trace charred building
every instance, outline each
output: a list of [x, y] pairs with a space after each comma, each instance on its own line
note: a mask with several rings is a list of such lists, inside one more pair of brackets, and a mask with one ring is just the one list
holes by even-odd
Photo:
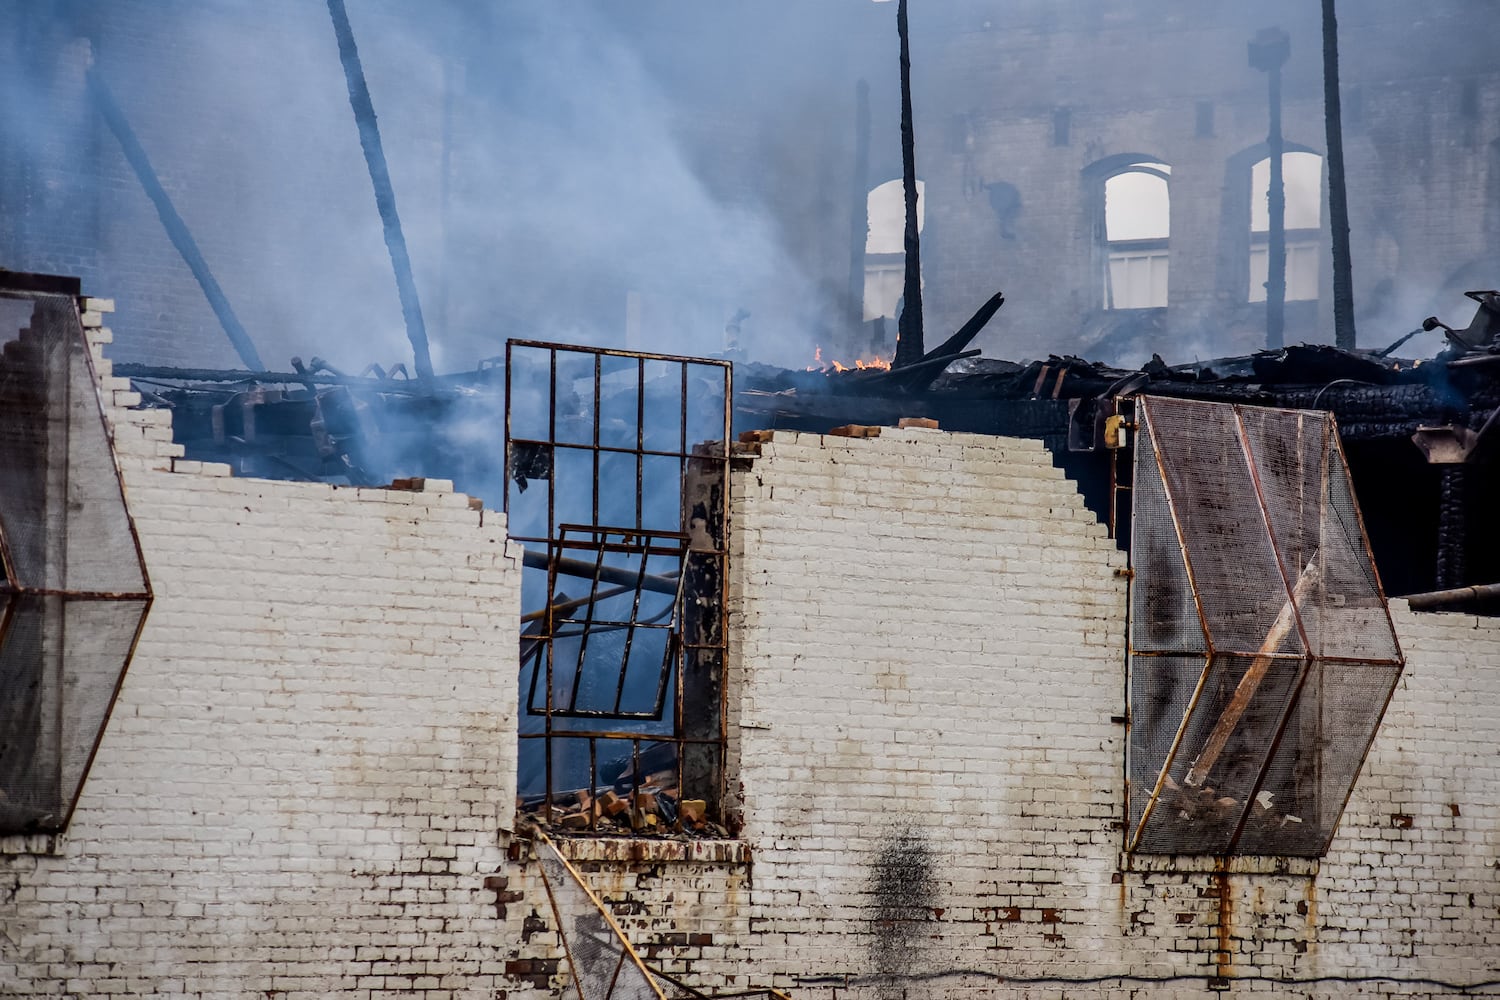
[[[1331, 167], [1324, 26], [1303, 4], [1214, 13], [1193, 5], [848, 3], [508, 12], [441, 4], [420, 22], [395, 5], [218, 4], [179, 8], [80, 2], [15, 12], [0, 173], [0, 640], [0, 992], [8, 995], [798, 997], [1475, 994], [1500, 983], [1500, 776], [1492, 751], [1500, 703], [1500, 534], [1485, 516], [1499, 492], [1500, 308], [1489, 267], [1497, 87], [1470, 4], [1441, 2], [1418, 18], [1381, 1], [1339, 11], [1345, 170]], [[1333, 190], [1347, 194], [1355, 309], [1340, 315], [1331, 260]], [[894, 69], [899, 8], [907, 82]]]

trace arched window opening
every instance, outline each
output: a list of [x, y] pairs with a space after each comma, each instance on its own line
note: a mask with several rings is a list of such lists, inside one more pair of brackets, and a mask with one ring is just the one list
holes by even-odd
[[[867, 195], [868, 231], [865, 255], [864, 316], [866, 321], [882, 317], [896, 317], [898, 306], [904, 291], [905, 259], [905, 207], [903, 182], [898, 178], [877, 186]], [[925, 221], [924, 182], [917, 179], [917, 225], [919, 234]]]
[[1168, 265], [1170, 226], [1169, 166], [1158, 162], [1138, 162], [1127, 165], [1103, 180], [1103, 231], [1106, 259], [1103, 306], [1111, 310], [1167, 307], [1168, 302]]
[[[1319, 296], [1319, 273], [1321, 252], [1322, 158], [1319, 154], [1299, 151], [1284, 153], [1282, 164], [1285, 197], [1286, 301], [1316, 300]], [[1269, 276], [1269, 228], [1270, 157], [1265, 157], [1251, 167], [1249, 283], [1249, 302], [1265, 302], [1267, 295], [1266, 286]]]

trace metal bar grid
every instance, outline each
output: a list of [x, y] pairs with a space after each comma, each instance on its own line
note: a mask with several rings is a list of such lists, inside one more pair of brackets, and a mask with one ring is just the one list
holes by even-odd
[[[525, 712], [540, 719], [540, 732], [521, 731], [522, 747], [542, 741], [542, 802], [551, 818], [555, 798], [574, 786], [591, 794], [599, 777], [604, 740], [629, 741], [631, 802], [642, 786], [642, 755], [655, 759], [659, 743], [671, 746], [679, 796], [690, 796], [689, 756], [701, 752], [713, 761], [705, 797], [717, 816], [723, 796], [727, 708], [722, 680], [726, 651], [724, 611], [727, 594], [727, 489], [732, 411], [732, 368], [719, 360], [511, 339], [505, 352], [506, 456], [508, 479], [504, 505], [512, 537], [532, 549], [525, 558], [527, 569], [547, 571], [543, 607], [523, 614], [522, 682], [531, 672]], [[630, 671], [638, 644], [668, 638], [647, 708], [631, 690], [647, 672]], [[706, 476], [719, 482], [706, 508], [689, 505], [686, 481]], [[624, 633], [624, 648], [603, 656], [596, 651], [601, 634]], [[566, 594], [563, 577], [587, 586], [585, 594]], [[709, 703], [688, 686], [700, 684], [707, 669]], [[590, 685], [609, 694], [604, 703], [588, 703]], [[669, 614], [647, 596], [670, 592]], [[569, 741], [583, 741], [588, 752], [569, 755]], [[598, 810], [589, 809], [589, 828], [597, 828]], [[561, 645], [575, 640], [579, 648], [563, 652]], [[534, 482], [539, 494], [522, 496]]]
[[[549, 717], [661, 720], [667, 686], [671, 680], [680, 685], [675, 634], [678, 627], [676, 613], [681, 597], [681, 565], [688, 539], [683, 533], [633, 533], [626, 529], [585, 527], [564, 525], [554, 549], [558, 556], [550, 560], [548, 593], [558, 593], [558, 563], [564, 551], [592, 551], [594, 572], [588, 597], [550, 604], [542, 611], [541, 630], [526, 637], [549, 657], [555, 656], [555, 639], [579, 638], [579, 647], [572, 669], [572, 687], [565, 704], [559, 704], [551, 685], [545, 693], [545, 706], [538, 706], [536, 695], [538, 671], [533, 670], [527, 709], [532, 712], [544, 711]], [[578, 707], [580, 690], [588, 660], [589, 640], [602, 632], [625, 631], [612, 709], [587, 709]], [[659, 666], [656, 695], [650, 711], [626, 711], [621, 707], [632, 651], [638, 629], [663, 633], [666, 639], [664, 660]], [[640, 618], [642, 595], [648, 576], [648, 560], [656, 556], [676, 561], [678, 589], [662, 612], [645, 621]], [[606, 554], [636, 557], [634, 584], [602, 591], [601, 582]], [[630, 613], [622, 617], [597, 617], [599, 605], [624, 596], [630, 596]], [[572, 617], [571, 610], [585, 609], [582, 617]], [[614, 536], [623, 541], [606, 541]]]

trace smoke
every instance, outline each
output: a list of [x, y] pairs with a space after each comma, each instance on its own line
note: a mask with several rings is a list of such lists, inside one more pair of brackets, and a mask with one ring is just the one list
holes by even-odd
[[[766, 184], [714, 189], [704, 178], [704, 135], [741, 127], [664, 88], [687, 85], [675, 69], [648, 63], [659, 40], [597, 4], [479, 5], [454, 0], [420, 5], [374, 0], [350, 5], [350, 16], [370, 87], [439, 371], [471, 368], [516, 336], [711, 355], [724, 349], [724, 326], [740, 309], [750, 313], [742, 343], [759, 360], [798, 362], [830, 308], [762, 200]], [[409, 357], [391, 272], [325, 5], [315, 0], [233, 0], [62, 5], [49, 9], [10, 0], [16, 20], [47, 41], [17, 82], [40, 81], [48, 101], [11, 90], [3, 125], [12, 163], [26, 163], [0, 186], [44, 191], [55, 182], [58, 147], [76, 147], [86, 180], [69, 193], [83, 218], [66, 237], [47, 219], [0, 242], [4, 267], [82, 272], [91, 291], [118, 298], [116, 358], [186, 365], [234, 365], [233, 355], [111, 139], [92, 118], [81, 91], [67, 98], [74, 132], [60, 135], [56, 76], [80, 77], [91, 61], [115, 93], [166, 188], [268, 364], [284, 370], [291, 354], [321, 356], [348, 370]], [[764, 164], [751, 164], [741, 175], [765, 178]], [[710, 85], [717, 92], [733, 92], [727, 77]]]
[[[486, 4], [463, 0], [354, 0], [349, 11], [372, 93], [438, 370], [470, 369], [515, 336], [697, 354], [724, 350], [726, 325], [743, 311], [738, 342], [751, 358], [800, 367], [818, 345], [852, 344], [850, 286], [855, 81], [871, 84], [870, 188], [899, 175], [894, 5], [867, 0]], [[1248, 180], [1226, 166], [1266, 139], [1266, 77], [1245, 63], [1245, 41], [1274, 23], [1292, 35], [1283, 109], [1289, 144], [1324, 151], [1318, 5], [1274, 0], [1267, 4], [1188, 12], [1169, 4], [1119, 5], [1102, 21], [1092, 9], [1048, 2], [919, 4], [911, 11], [918, 170], [930, 195], [923, 239], [928, 329], [951, 332], [997, 289], [1009, 303], [975, 345], [1007, 358], [1074, 352], [1123, 363], [1240, 353], [1264, 343], [1264, 312], [1247, 297]], [[12, 32], [1, 40], [0, 266], [82, 274], [89, 290], [118, 299], [116, 358], [184, 365], [233, 366], [234, 354], [80, 85], [90, 61], [110, 86], [261, 354], [274, 368], [317, 354], [350, 371], [411, 355], [325, 4], [319, 0], [0, 0]], [[1346, 143], [1361, 346], [1382, 347], [1435, 311], [1450, 323], [1468, 307], [1433, 298], [1496, 283], [1462, 271], [1484, 260], [1500, 204], [1500, 156], [1490, 124], [1500, 103], [1475, 2], [1443, 0], [1414, 15], [1394, 0], [1341, 4]], [[1170, 314], [1157, 323], [1104, 308], [1087, 170], [1126, 153], [1171, 165]], [[1331, 339], [1331, 310], [1320, 303], [1314, 317], [1289, 318], [1291, 339]], [[1328, 300], [1326, 218], [1318, 285]]]

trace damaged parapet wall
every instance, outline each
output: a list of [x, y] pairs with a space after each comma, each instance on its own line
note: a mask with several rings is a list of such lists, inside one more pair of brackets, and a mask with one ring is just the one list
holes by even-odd
[[[139, 399], [102, 363], [101, 391], [155, 599], [72, 822], [59, 842], [5, 837], [0, 849], [0, 996], [156, 995], [290, 997], [454, 994], [455, 985], [488, 998], [501, 986], [500, 915], [484, 879], [504, 860], [500, 832], [513, 819], [515, 684], [520, 567], [507, 548], [502, 515], [470, 509], [467, 498], [439, 488], [404, 492], [234, 479], [225, 468], [182, 462], [165, 410], [129, 410]], [[108, 337], [100, 316], [83, 313], [96, 362]]]
[[[1500, 630], [1492, 620], [1395, 612], [1408, 666], [1330, 852], [1324, 859], [1124, 857], [1124, 560], [1038, 442], [890, 428], [868, 441], [777, 432], [734, 481], [730, 779], [745, 826], [738, 846], [754, 863], [712, 862], [670, 845], [572, 842], [572, 851], [646, 959], [703, 986], [776, 985], [800, 998], [1204, 995], [1210, 988], [1278, 995], [1457, 995], [1460, 986], [1499, 979], [1500, 768], [1492, 747], [1500, 718]], [[511, 875], [529, 902], [512, 910], [512, 934], [531, 929], [511, 968], [544, 984], [561, 957], [534, 864]]]
[[[1124, 580], [1122, 558], [1039, 443], [914, 429], [863, 440], [777, 433], [733, 481], [729, 782], [744, 831], [732, 843], [571, 839], [564, 845], [647, 960], [702, 987], [776, 985], [801, 998], [1200, 995], [1209, 987], [1276, 995], [1455, 995], [1461, 985], [1499, 980], [1500, 767], [1493, 746], [1500, 715], [1500, 631], [1493, 620], [1395, 611], [1408, 666], [1326, 859], [1124, 858]], [[0, 995], [319, 996], [538, 997], [554, 995], [566, 965], [536, 864], [502, 852], [514, 810], [518, 579], [497, 519], [444, 492], [403, 493], [236, 480], [178, 460], [164, 413], [134, 410], [125, 384], [102, 384], [156, 600], [68, 833], [59, 845], [7, 841], [0, 856]]]

